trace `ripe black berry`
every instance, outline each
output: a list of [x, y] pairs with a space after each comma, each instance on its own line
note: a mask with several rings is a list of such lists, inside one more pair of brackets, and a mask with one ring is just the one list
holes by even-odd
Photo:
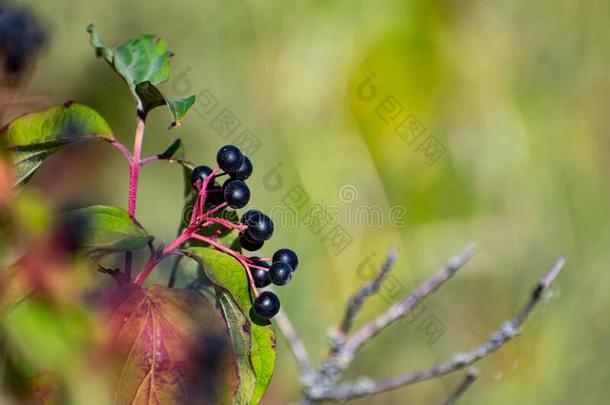
[[236, 146], [232, 145], [225, 145], [218, 151], [217, 156], [217, 162], [220, 168], [226, 172], [231, 173], [236, 172], [242, 165], [244, 161], [244, 157], [241, 151]]
[[297, 254], [293, 250], [286, 248], [282, 248], [275, 252], [272, 257], [272, 262], [282, 262], [288, 264], [293, 270], [297, 269], [299, 262]]
[[253, 304], [253, 309], [255, 314], [262, 318], [269, 319], [276, 315], [279, 311], [280, 307], [280, 302], [278, 297], [272, 292], [268, 291], [263, 291], [255, 300]]
[[260, 211], [256, 210], [247, 210], [247, 211], [243, 213], [240, 219], [240, 223], [246, 225], [250, 225], [248, 224], [253, 223], [255, 216], [262, 214]]
[[235, 172], [231, 173], [231, 177], [235, 179], [244, 180], [245, 180], [250, 177], [253, 171], [253, 166], [250, 160], [247, 156], [244, 156], [243, 162], [242, 164]]
[[260, 249], [264, 244], [264, 242], [253, 241], [247, 234], [242, 234], [239, 241], [242, 248], [249, 251], [256, 251]]
[[258, 288], [263, 288], [267, 286], [271, 283], [268, 270], [266, 270], [258, 268], [254, 268], [253, 270], [252, 268], [252, 274], [254, 281], [255, 286]]
[[[210, 167], [203, 165], [194, 168], [191, 174], [191, 184], [196, 188], [197, 186], [201, 187], [204, 179], [210, 175], [214, 171]], [[208, 185], [209, 188], [212, 184], [212, 181]]]
[[224, 186], [224, 197], [229, 206], [233, 208], [243, 208], [249, 202], [250, 196], [250, 191], [247, 185], [243, 181], [239, 180], [233, 180]]
[[259, 241], [265, 241], [271, 238], [273, 234], [274, 229], [274, 225], [272, 221], [268, 216], [264, 214], [259, 211], [256, 211], [248, 216], [246, 224], [248, 227], [247, 233], [252, 240]]
[[293, 268], [289, 265], [283, 262], [279, 261], [278, 262], [274, 262], [271, 266], [269, 270], [269, 277], [272, 283], [279, 286], [287, 284], [292, 278]]

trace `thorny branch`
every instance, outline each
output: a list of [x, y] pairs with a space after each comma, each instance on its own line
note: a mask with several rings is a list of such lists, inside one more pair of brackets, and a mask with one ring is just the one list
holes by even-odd
[[[346, 313], [338, 329], [338, 336], [332, 336], [329, 353], [317, 370], [313, 370], [305, 348], [295, 331], [289, 319], [283, 312], [277, 316], [277, 323], [300, 367], [304, 395], [301, 404], [312, 404], [326, 401], [331, 402], [341, 402], [374, 395], [423, 381], [444, 376], [472, 365], [482, 358], [494, 352], [511, 339], [520, 333], [522, 326], [534, 308], [540, 301], [565, 264], [565, 260], [563, 256], [558, 259], [549, 272], [540, 279], [526, 304], [514, 318], [506, 322], [483, 343], [469, 352], [457, 354], [451, 359], [433, 366], [384, 380], [376, 381], [366, 377], [351, 381], [342, 382], [342, 373], [350, 364], [357, 351], [388, 326], [405, 316], [421, 301], [436, 290], [459, 270], [474, 255], [474, 245], [469, 245], [459, 254], [453, 258], [437, 273], [425, 281], [403, 299], [350, 336], [345, 336], [350, 330], [353, 320], [368, 297], [378, 290], [380, 285], [389, 272], [396, 258], [396, 252], [392, 250], [375, 278], [356, 293], [348, 303]], [[470, 369], [464, 380], [444, 403], [453, 405], [479, 376], [475, 369]]]

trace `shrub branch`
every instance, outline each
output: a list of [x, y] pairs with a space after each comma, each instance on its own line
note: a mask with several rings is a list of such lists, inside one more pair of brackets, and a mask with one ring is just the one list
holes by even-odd
[[[365, 285], [348, 301], [346, 311], [338, 330], [337, 336], [331, 336], [329, 353], [317, 370], [313, 370], [305, 347], [297, 335], [288, 317], [282, 312], [277, 317], [277, 323], [299, 365], [304, 394], [301, 404], [311, 404], [322, 402], [341, 402], [370, 396], [434, 378], [439, 378], [470, 366], [498, 349], [521, 332], [521, 328], [535, 307], [543, 298], [565, 264], [565, 257], [559, 257], [549, 272], [539, 280], [521, 311], [513, 318], [506, 322], [485, 341], [479, 346], [465, 353], [458, 353], [450, 359], [427, 368], [403, 374], [389, 379], [376, 381], [364, 376], [352, 381], [342, 381], [342, 373], [350, 364], [358, 350], [389, 326], [409, 313], [418, 303], [434, 292], [455, 274], [474, 254], [474, 245], [469, 245], [463, 251], [453, 258], [433, 276], [427, 279], [403, 299], [348, 337], [354, 319], [367, 298], [379, 290], [380, 285], [391, 270], [396, 258], [396, 251], [392, 250], [374, 279]], [[462, 382], [444, 403], [453, 405], [474, 382], [479, 374], [475, 369], [471, 367]]]

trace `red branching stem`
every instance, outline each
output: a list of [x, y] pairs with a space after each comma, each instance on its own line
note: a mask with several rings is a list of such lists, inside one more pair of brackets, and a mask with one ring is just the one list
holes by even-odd
[[[135, 278], [134, 283], [142, 285], [154, 268], [165, 256], [175, 253], [181, 244], [191, 239], [197, 239], [207, 243], [216, 249], [230, 255], [240, 262], [246, 271], [250, 283], [256, 297], [259, 295], [254, 283], [251, 268], [259, 268], [267, 270], [266, 268], [250, 263], [251, 260], [237, 252], [221, 244], [216, 240], [222, 231], [218, 230], [214, 235], [207, 237], [196, 233], [197, 231], [213, 224], [219, 224], [228, 229], [236, 229], [242, 232], [247, 229], [247, 225], [237, 224], [223, 218], [211, 217], [212, 214], [224, 208], [229, 204], [225, 202], [205, 212], [204, 210], [207, 186], [216, 176], [220, 169], [216, 168], [210, 175], [203, 179], [202, 183], [194, 185], [200, 193], [194, 203], [189, 225], [177, 238], [166, 246], [161, 254], [156, 257], [153, 254], [142, 270]], [[137, 162], [138, 167], [143, 163], [139, 159], [140, 148], [134, 148], [134, 156], [133, 162]], [[257, 261], [267, 261], [270, 259], [260, 259]], [[132, 199], [130, 194], [130, 208]], [[135, 188], [137, 188], [137, 179]], [[130, 193], [132, 189], [130, 186]]]
[[266, 267], [260, 266], [249, 264], [250, 269], [251, 268], [260, 269], [267, 271], [270, 270]]
[[192, 237], [199, 240], [203, 241], [209, 244], [219, 250], [232, 256], [240, 262], [245, 269], [249, 279], [252, 288], [256, 297], [260, 295], [259, 294], [255, 286], [253, 277], [251, 273], [249, 264], [248, 264], [243, 256], [237, 252], [209, 238], [202, 235], [197, 234], [193, 234]]
[[149, 163], [154, 162], [159, 160], [159, 156], [157, 155], [153, 155], [142, 159], [141, 158], [140, 165], [143, 166]]
[[187, 229], [173, 241], [164, 248], [162, 253], [159, 257], [151, 256], [141, 272], [138, 274], [134, 280], [134, 283], [138, 285], [142, 285], [143, 283], [158, 263], [166, 256], [175, 252], [179, 246], [190, 238], [193, 230]]
[[128, 162], [131, 162], [132, 158], [132, 156], [128, 149], [119, 141], [115, 139], [113, 139], [110, 143], [124, 155]]
[[205, 213], [207, 217], [218, 211], [228, 206], [228, 202], [224, 202], [219, 205], [209, 210]]
[[209, 222], [216, 223], [222, 225], [226, 228], [231, 229], [236, 229], [241, 232], [245, 231], [247, 229], [247, 225], [237, 224], [225, 219], [213, 217], [208, 218], [209, 212], [205, 213], [205, 220], [206, 218]]

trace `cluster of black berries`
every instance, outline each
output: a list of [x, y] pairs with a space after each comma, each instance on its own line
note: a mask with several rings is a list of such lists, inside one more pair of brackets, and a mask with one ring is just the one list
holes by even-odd
[[[214, 178], [208, 180], [206, 187], [206, 204], [212, 207], [227, 206], [234, 208], [242, 208], [247, 205], [250, 199], [250, 190], [244, 181], [252, 175], [253, 167], [251, 161], [235, 145], [225, 145], [217, 152], [217, 162], [219, 167], [224, 173], [214, 174]], [[283, 286], [289, 282], [298, 265], [298, 258], [295, 252], [290, 249], [284, 248], [275, 252], [270, 264], [257, 257], [245, 258], [250, 268], [255, 288], [265, 288], [272, 283], [278, 286]], [[241, 228], [240, 245], [244, 250], [257, 251], [272, 237], [274, 230], [274, 224], [270, 217], [257, 210], [247, 210], [240, 219]], [[254, 302], [253, 307], [254, 313], [259, 317], [269, 319], [276, 315], [280, 307], [280, 300], [273, 292], [265, 291], [260, 294]], [[201, 190], [207, 178], [216, 171], [207, 166], [198, 166], [193, 169], [191, 181], [196, 190]], [[225, 173], [230, 176], [221, 186], [215, 182], [215, 178]]]
[[4, 69], [10, 74], [21, 72], [27, 63], [38, 51], [44, 43], [46, 35], [39, 23], [27, 10], [11, 6], [7, 4], [0, 4], [0, 52], [4, 61]]
[[[291, 279], [295, 270], [297, 269], [299, 262], [298, 257], [294, 251], [286, 247], [275, 252], [272, 257], [271, 265], [255, 257], [251, 258], [255, 265], [259, 267], [253, 269], [252, 274], [254, 281], [256, 287], [261, 288], [268, 286], [272, 283], [278, 286], [282, 286], [288, 283]], [[271, 291], [263, 291], [254, 302], [253, 307], [254, 312], [259, 316], [263, 318], [271, 318], [277, 314], [280, 308], [280, 302], [278, 297]]]
[[[218, 205], [224, 202], [232, 208], [242, 208], [249, 202], [250, 196], [250, 190], [244, 181], [252, 174], [253, 168], [252, 164], [249, 158], [242, 153], [238, 148], [232, 145], [226, 145], [219, 150], [217, 156], [217, 162], [220, 168], [230, 176], [221, 186], [214, 181], [209, 182], [206, 188], [207, 199], [206, 200], [211, 206]], [[213, 170], [209, 166], [202, 165], [194, 168], [191, 177], [192, 184], [197, 187], [203, 184], [205, 178], [212, 174]]]

